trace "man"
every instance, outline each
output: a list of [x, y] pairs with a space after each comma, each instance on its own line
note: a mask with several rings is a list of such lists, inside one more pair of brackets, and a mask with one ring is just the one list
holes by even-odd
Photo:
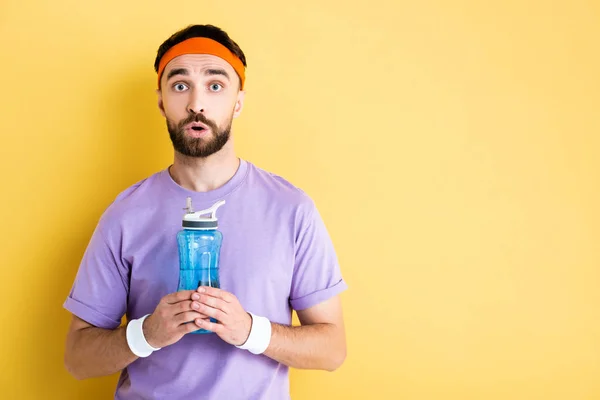
[[[334, 248], [315, 205], [307, 195], [281, 177], [265, 171], [236, 156], [231, 131], [232, 119], [240, 115], [243, 106], [246, 58], [239, 46], [222, 30], [210, 25], [192, 25], [174, 34], [160, 46], [155, 63], [158, 79], [158, 106], [165, 119], [174, 148], [174, 164], [121, 192], [101, 217], [85, 253], [71, 291], [63, 306], [73, 314], [66, 345], [65, 366], [78, 380], [121, 372], [115, 395], [116, 399], [289, 399], [288, 367], [334, 371], [344, 362], [346, 351], [345, 334], [339, 295], [347, 286], [341, 275]], [[189, 196], [196, 210], [207, 208], [223, 199], [227, 203], [219, 209], [219, 229], [224, 237], [220, 255], [220, 289], [207, 287], [178, 292], [179, 264], [176, 236], [182, 225], [183, 209]], [[291, 315], [295, 308], [302, 326], [291, 326]], [[201, 328], [214, 332], [207, 334], [187, 334]], [[127, 315], [128, 325], [120, 326], [122, 316]]]

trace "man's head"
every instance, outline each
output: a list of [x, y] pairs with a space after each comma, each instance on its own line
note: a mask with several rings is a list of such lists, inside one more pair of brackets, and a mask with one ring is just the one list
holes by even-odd
[[244, 54], [237, 44], [223, 30], [211, 25], [192, 25], [175, 33], [159, 47], [154, 66], [158, 76], [158, 104], [162, 114], [166, 119], [169, 132], [175, 150], [184, 155], [194, 157], [206, 157], [219, 151], [229, 140], [232, 119], [240, 114], [243, 104], [246, 60]]

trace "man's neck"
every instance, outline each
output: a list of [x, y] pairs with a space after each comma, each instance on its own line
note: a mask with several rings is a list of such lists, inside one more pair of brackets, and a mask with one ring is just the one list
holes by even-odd
[[175, 151], [174, 164], [169, 168], [169, 172], [174, 181], [181, 186], [189, 190], [199, 192], [207, 192], [218, 188], [222, 186], [232, 178], [238, 169], [240, 162], [239, 158], [235, 154], [231, 141], [230, 141], [219, 151], [206, 158], [198, 158], [185, 156]]

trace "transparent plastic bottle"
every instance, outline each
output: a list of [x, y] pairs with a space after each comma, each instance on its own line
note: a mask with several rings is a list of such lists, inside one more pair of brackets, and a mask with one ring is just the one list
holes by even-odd
[[[217, 209], [224, 204], [224, 200], [218, 201], [209, 209], [193, 212], [192, 201], [188, 196], [186, 211], [182, 221], [182, 230], [178, 232], [177, 237], [180, 269], [178, 290], [194, 290], [201, 286], [220, 287], [219, 278], [219, 257], [223, 237], [218, 228], [218, 220], [216, 216]], [[203, 329], [199, 329], [191, 333], [201, 334], [213, 332]], [[212, 322], [217, 322], [214, 318], [210, 318]]]

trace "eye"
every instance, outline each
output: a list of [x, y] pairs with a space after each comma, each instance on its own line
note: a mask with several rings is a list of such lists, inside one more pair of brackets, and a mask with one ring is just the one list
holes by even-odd
[[214, 92], [218, 92], [222, 90], [223, 88], [224, 87], [220, 84], [218, 83], [214, 83], [209, 86], [210, 90]]
[[187, 85], [186, 85], [182, 83], [176, 83], [173, 87], [176, 92], [181, 92], [187, 89], [188, 88]]

